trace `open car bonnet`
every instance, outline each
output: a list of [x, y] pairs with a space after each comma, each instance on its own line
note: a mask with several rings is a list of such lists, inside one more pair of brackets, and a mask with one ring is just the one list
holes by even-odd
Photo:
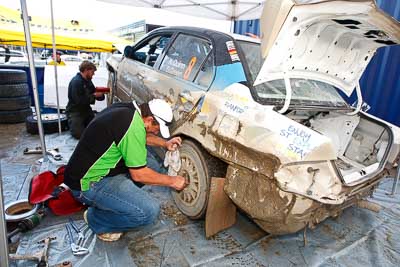
[[276, 79], [289, 78], [303, 78], [316, 80], [332, 84], [349, 96], [353, 91], [365, 69], [376, 51], [379, 47], [400, 44], [400, 23], [380, 10], [376, 5], [375, 0], [266, 0], [264, 9], [261, 19], [262, 31], [261, 35], [262, 41], [262, 55], [265, 60], [254, 84], [259, 84]]

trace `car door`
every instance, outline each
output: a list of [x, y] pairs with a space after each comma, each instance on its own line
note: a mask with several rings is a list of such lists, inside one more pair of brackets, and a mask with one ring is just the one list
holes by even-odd
[[122, 101], [130, 101], [133, 99], [139, 103], [147, 102], [155, 97], [151, 94], [154, 90], [150, 87], [154, 84], [147, 81], [157, 80], [158, 73], [154, 68], [154, 66], [168, 44], [174, 32], [167, 32], [165, 33], [160, 33], [152, 35], [147, 38], [134, 47], [132, 51], [126, 55], [118, 67], [117, 82], [117, 97]]
[[153, 97], [166, 99], [171, 105], [173, 109], [175, 121], [179, 124], [184, 122], [188, 115], [193, 109], [208, 89], [214, 76], [214, 59], [212, 51], [212, 45], [210, 41], [204, 38], [184, 33], [179, 33], [172, 41], [161, 61], [156, 65], [159, 74], [155, 77], [145, 77], [144, 82], [149, 85], [150, 93]]

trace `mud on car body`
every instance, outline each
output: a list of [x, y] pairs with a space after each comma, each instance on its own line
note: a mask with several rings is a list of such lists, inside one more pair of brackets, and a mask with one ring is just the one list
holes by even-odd
[[[185, 137], [181, 151], [182, 168], [179, 173], [189, 179], [190, 185], [180, 193], [173, 193], [176, 204], [184, 214], [192, 218], [200, 218], [204, 215], [207, 205], [211, 176], [226, 177], [224, 190], [238, 207], [244, 211], [264, 230], [273, 234], [293, 233], [307, 226], [311, 227], [330, 216], [337, 216], [344, 208], [357, 204], [372, 192], [382, 178], [395, 166], [399, 159], [400, 132], [398, 128], [361, 111], [362, 98], [358, 81], [378, 47], [398, 44], [400, 39], [400, 24], [377, 9], [374, 1], [311, 1], [282, 0], [266, 2], [261, 22], [264, 27], [262, 43], [255, 39], [198, 28], [178, 27], [161, 28], [151, 32], [133, 47], [127, 47], [123, 57], [114, 57], [107, 61], [114, 101], [130, 101], [134, 99], [140, 103], [155, 98], [163, 98], [170, 103], [174, 111], [173, 134]], [[359, 105], [354, 108], [346, 103], [341, 95], [350, 95], [356, 87]]]

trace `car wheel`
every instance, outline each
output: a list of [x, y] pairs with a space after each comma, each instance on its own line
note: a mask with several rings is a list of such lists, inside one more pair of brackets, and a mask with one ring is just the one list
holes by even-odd
[[210, 178], [226, 172], [226, 166], [222, 166], [222, 162], [208, 154], [205, 150], [191, 141], [185, 140], [180, 148], [181, 166], [179, 173], [179, 175], [184, 176], [189, 184], [184, 190], [178, 192], [173, 190], [172, 195], [175, 202], [180, 211], [191, 219], [198, 219], [204, 216], [208, 203], [210, 183]]
[[[47, 114], [42, 114], [41, 116], [42, 120], [43, 130], [45, 134], [55, 133], [58, 132], [58, 114], [54, 113], [51, 113]], [[31, 115], [33, 116], [28, 116], [26, 119], [26, 129], [28, 133], [33, 134], [38, 134], [37, 116], [35, 115]], [[65, 114], [60, 114], [61, 128], [62, 131], [68, 130], [68, 123], [67, 118]]]

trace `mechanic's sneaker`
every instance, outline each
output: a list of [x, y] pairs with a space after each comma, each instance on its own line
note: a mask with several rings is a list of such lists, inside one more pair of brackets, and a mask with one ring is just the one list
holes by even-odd
[[83, 214], [83, 218], [86, 224], [88, 224], [88, 221], [87, 216], [88, 210], [85, 210]]
[[108, 242], [111, 242], [116, 241], [120, 239], [123, 233], [119, 232], [115, 233], [109, 233], [97, 234], [97, 236], [100, 240]]

